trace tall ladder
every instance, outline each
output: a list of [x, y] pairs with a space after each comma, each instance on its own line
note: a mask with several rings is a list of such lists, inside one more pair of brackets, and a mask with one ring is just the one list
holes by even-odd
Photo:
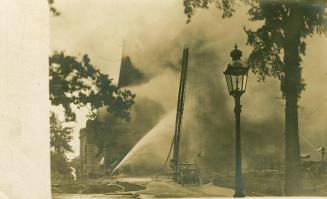
[[177, 175], [178, 167], [179, 163], [180, 147], [181, 135], [182, 123], [184, 107], [185, 98], [186, 82], [187, 77], [188, 57], [188, 50], [190, 50], [186, 47], [184, 47], [183, 52], [182, 65], [180, 79], [178, 98], [177, 104], [176, 119], [175, 126], [175, 130], [173, 139], [168, 156], [167, 157], [164, 168], [165, 168], [173, 148], [173, 157], [171, 161], [171, 165], [173, 170], [174, 170], [174, 175]]

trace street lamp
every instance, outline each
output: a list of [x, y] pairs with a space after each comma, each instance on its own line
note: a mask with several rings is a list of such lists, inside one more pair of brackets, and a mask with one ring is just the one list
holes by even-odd
[[235, 178], [234, 191], [235, 189], [234, 197], [244, 197], [243, 191], [243, 187], [241, 165], [241, 146], [240, 123], [240, 118], [241, 108], [240, 99], [241, 95], [245, 92], [246, 88], [248, 73], [249, 68], [245, 62], [241, 60], [242, 51], [238, 50], [235, 43], [235, 49], [229, 54], [232, 58], [232, 62], [227, 65], [227, 68], [224, 73], [226, 79], [228, 90], [230, 95], [234, 97], [235, 101], [234, 114], [235, 112], [236, 135], [236, 142], [235, 144], [236, 148], [236, 152]]

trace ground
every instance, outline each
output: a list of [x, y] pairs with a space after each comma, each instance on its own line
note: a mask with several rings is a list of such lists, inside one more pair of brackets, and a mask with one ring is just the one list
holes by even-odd
[[[209, 181], [198, 186], [196, 185], [190, 185], [184, 186], [176, 183], [170, 178], [163, 176], [157, 177], [117, 177], [113, 179], [100, 179], [61, 183], [52, 185], [53, 199], [93, 199], [122, 198], [195, 198], [202, 197], [206, 198], [213, 197], [232, 197], [234, 193], [234, 190], [230, 188], [223, 188], [228, 184], [229, 187], [233, 187], [233, 183], [225, 183], [214, 180], [214, 184]], [[271, 179], [262, 180], [257, 178], [253, 178], [249, 179], [245, 178], [245, 186], [244, 188], [246, 196], [283, 196], [279, 194], [274, 194], [274, 189], [267, 189], [267, 187], [274, 187], [276, 183], [274, 184]], [[327, 181], [322, 179], [318, 180], [313, 180], [305, 179], [304, 184], [305, 189], [301, 195], [304, 196], [322, 196], [326, 197], [327, 193]]]
[[[183, 186], [174, 182], [170, 179], [162, 177], [158, 178], [152, 178], [145, 177], [141, 178], [123, 178], [115, 179], [115, 181], [122, 182], [127, 182], [131, 185], [137, 185], [144, 186], [145, 189], [134, 191], [124, 191], [123, 188], [113, 191], [101, 194], [81, 194], [53, 193], [53, 199], [91, 199], [95, 198], [99, 199], [108, 198], [172, 198], [209, 197], [232, 197], [234, 192], [232, 189], [224, 188], [214, 185], [210, 183], [198, 186], [194, 185]], [[109, 184], [113, 182], [109, 180], [104, 182]]]

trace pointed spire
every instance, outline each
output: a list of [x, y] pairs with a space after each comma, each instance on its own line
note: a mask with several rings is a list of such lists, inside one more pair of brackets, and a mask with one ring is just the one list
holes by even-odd
[[126, 58], [125, 49], [125, 40], [123, 37], [122, 42], [122, 53], [120, 67], [118, 77], [118, 87], [122, 86], [121, 85], [121, 79], [122, 71], [122, 67], [124, 60], [125, 56]]

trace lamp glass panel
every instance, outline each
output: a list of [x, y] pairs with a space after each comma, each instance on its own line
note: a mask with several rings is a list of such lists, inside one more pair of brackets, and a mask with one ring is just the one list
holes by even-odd
[[244, 74], [246, 75], [243, 75], [243, 82], [242, 87], [242, 91], [245, 91], [246, 89], [247, 82], [248, 74]]
[[232, 75], [232, 81], [233, 87], [233, 91], [236, 91], [237, 89], [237, 85], [238, 87], [237, 83], [237, 79], [238, 79], [237, 75]]
[[244, 76], [243, 75], [239, 75], [239, 90], [242, 91], [243, 89], [243, 80]]
[[237, 75], [236, 78], [236, 90], [239, 91], [242, 89], [242, 75]]
[[230, 74], [225, 74], [225, 76], [228, 88], [229, 93], [231, 93], [232, 89], [232, 79]]
[[244, 75], [242, 75], [241, 80], [241, 90], [244, 91], [244, 88], [243, 90], [244, 86]]

